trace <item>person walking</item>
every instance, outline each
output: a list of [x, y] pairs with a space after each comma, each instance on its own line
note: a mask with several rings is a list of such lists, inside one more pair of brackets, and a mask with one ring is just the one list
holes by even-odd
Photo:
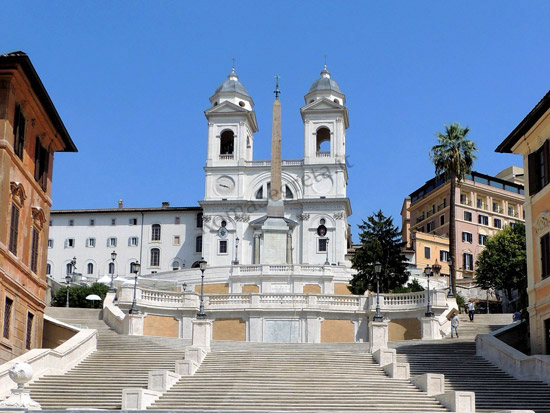
[[454, 333], [456, 333], [456, 337], [459, 338], [458, 330], [459, 322], [458, 314], [456, 312], [451, 319], [451, 338], [454, 338]]
[[469, 318], [472, 323], [474, 320], [475, 308], [475, 304], [471, 301], [469, 301], [467, 305]]

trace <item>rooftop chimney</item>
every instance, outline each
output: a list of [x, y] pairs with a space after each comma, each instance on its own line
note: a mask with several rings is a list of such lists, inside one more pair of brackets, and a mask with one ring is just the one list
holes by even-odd
[[170, 207], [170, 202], [164, 201], [166, 202], [162, 202], [162, 208], [164, 209], [168, 209], [166, 208]]
[[123, 200], [121, 199], [119, 199], [118, 203], [118, 207], [119, 209], [123, 209], [124, 205], [123, 204]]

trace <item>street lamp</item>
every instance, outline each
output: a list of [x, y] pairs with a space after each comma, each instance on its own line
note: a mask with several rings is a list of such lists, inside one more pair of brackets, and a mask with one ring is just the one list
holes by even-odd
[[239, 241], [240, 241], [238, 237], [235, 240], [235, 258], [233, 262], [234, 265], [238, 265], [239, 264], [238, 255], [238, 251]]
[[185, 282], [183, 282], [182, 287], [183, 292], [185, 293], [187, 288], [187, 283]]
[[383, 321], [383, 318], [380, 311], [379, 294], [379, 281], [382, 265], [378, 262], [377, 262], [374, 267], [375, 267], [375, 271], [377, 284], [376, 301], [376, 312], [373, 318], [373, 321], [379, 322]]
[[449, 291], [447, 297], [452, 298], [454, 297], [452, 290], [452, 267], [453, 269], [454, 264], [451, 258], [450, 257], [448, 261], [449, 271]]
[[329, 238], [326, 238], [326, 246], [325, 244], [326, 252], [326, 258], [325, 265], [330, 265], [329, 258]]
[[138, 275], [140, 271], [140, 263], [137, 261], [131, 264], [131, 272], [134, 273], [134, 278], [135, 278], [134, 282], [133, 299], [131, 308], [129, 311], [130, 314], [134, 314], [138, 313], [136, 306], [136, 292]]
[[199, 262], [198, 261], [201, 274], [201, 285], [200, 304], [199, 313], [196, 315], [197, 319], [206, 319], [206, 315], [204, 311], [204, 294], [203, 296], [204, 290], [204, 272], [206, 268], [207, 263], [204, 259], [203, 256]]
[[426, 317], [434, 317], [434, 313], [432, 310], [431, 306], [430, 289], [430, 278], [432, 274], [432, 269], [429, 264], [425, 267], [424, 272], [424, 274], [427, 278], [427, 284], [428, 288], [427, 293], [427, 310], [425, 314]]
[[66, 307], [69, 308], [69, 291], [70, 283], [72, 279], [72, 275], [76, 274], [75, 273], [76, 265], [76, 256], [75, 258], [74, 256], [69, 265], [70, 267], [70, 272], [68, 272], [65, 278], [66, 284]]
[[115, 262], [117, 255], [117, 253], [113, 250], [111, 254], [112, 266], [112, 270], [110, 276], [111, 276], [111, 280], [110, 285], [109, 292], [113, 292], [115, 291], [114, 284], [114, 278], [115, 266]]

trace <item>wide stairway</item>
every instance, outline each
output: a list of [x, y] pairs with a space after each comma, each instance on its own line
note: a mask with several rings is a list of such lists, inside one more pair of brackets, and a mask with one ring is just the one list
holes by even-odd
[[121, 409], [122, 388], [147, 387], [148, 371], [158, 369], [174, 370], [175, 360], [184, 358], [184, 347], [190, 343], [178, 339], [119, 335], [110, 329], [100, 318], [100, 310], [80, 309], [53, 309], [48, 314], [64, 322], [98, 330], [97, 350], [75, 367], [62, 376], [46, 375], [30, 385], [31, 397], [39, 403], [43, 409], [65, 409], [71, 407], [82, 407], [98, 409]]
[[159, 399], [150, 409], [164, 410], [173, 409], [192, 411], [205, 410], [221, 410], [244, 411], [250, 410], [305, 411], [338, 411], [419, 412], [446, 411], [435, 399], [426, 396], [406, 380], [390, 379], [374, 362], [365, 344], [286, 344], [214, 342], [212, 351], [207, 355], [200, 368], [194, 376], [184, 377]]
[[459, 320], [460, 324], [458, 330], [460, 338], [475, 340], [475, 336], [478, 334], [487, 334], [501, 328], [506, 325], [512, 323], [513, 314], [474, 314], [474, 322], [470, 322], [469, 318], [467, 314], [459, 314]]
[[410, 363], [411, 377], [425, 373], [440, 373], [445, 374], [446, 386], [447, 390], [473, 391], [476, 395], [476, 411], [489, 411], [517, 409], [530, 409], [540, 413], [550, 413], [550, 387], [542, 382], [520, 381], [507, 374], [480, 356], [476, 356], [476, 344], [470, 340], [464, 340], [460, 334], [461, 339], [428, 342], [414, 341], [391, 342], [389, 346], [397, 349], [398, 361]]

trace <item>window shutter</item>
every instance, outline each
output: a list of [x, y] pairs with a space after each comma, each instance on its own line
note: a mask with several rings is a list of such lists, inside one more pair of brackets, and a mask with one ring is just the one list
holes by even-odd
[[545, 184], [546, 184], [550, 183], [550, 139], [547, 139], [544, 144], [543, 154], [544, 156], [545, 171], [541, 172], [545, 174], [545, 178], [544, 180]]
[[536, 174], [537, 176], [536, 159], [536, 151], [528, 155], [528, 164], [529, 186], [529, 195], [534, 195], [537, 191], [536, 187], [537, 183]]

